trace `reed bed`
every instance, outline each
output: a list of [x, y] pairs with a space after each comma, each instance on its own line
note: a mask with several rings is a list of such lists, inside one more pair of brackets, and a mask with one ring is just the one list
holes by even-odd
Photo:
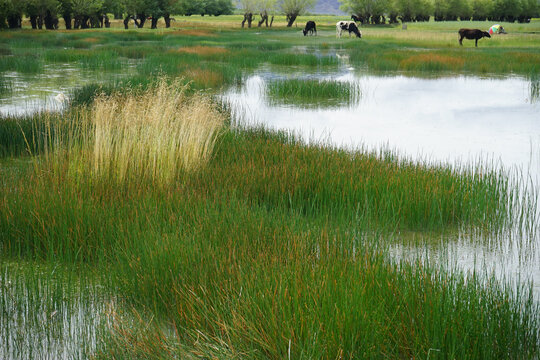
[[361, 91], [358, 84], [338, 81], [309, 79], [288, 79], [284, 80], [272, 81], [266, 84], [266, 90], [271, 102], [302, 106], [306, 106], [311, 105], [325, 107], [323, 106], [341, 105], [345, 104], [350, 105], [357, 103], [361, 96]]
[[163, 80], [138, 94], [103, 96], [97, 97], [88, 112], [81, 109], [77, 127], [68, 131], [64, 139], [58, 139], [49, 151], [53, 153], [52, 160], [57, 161], [55, 156], [65, 151], [73, 153], [69, 155], [70, 167], [74, 167], [77, 175], [90, 176], [99, 181], [119, 184], [148, 181], [157, 186], [173, 182], [181, 173], [197, 169], [207, 161], [209, 157], [220, 129], [223, 125], [224, 119], [214, 108], [208, 99], [199, 95], [186, 96], [187, 86], [178, 81], [168, 84]]
[[0, 260], [0, 339], [0, 356], [4, 359], [43, 359], [47, 358], [80, 359], [89, 358], [101, 344], [113, 319], [111, 315], [115, 312], [114, 298], [106, 294], [97, 284], [94, 276], [87, 274], [81, 275], [74, 271], [50, 264], [48, 265], [28, 262], [16, 264]]
[[139, 96], [131, 96], [126, 98], [98, 99], [93, 107], [95, 133], [93, 155], [93, 174], [109, 181], [117, 181], [121, 183], [128, 180], [147, 179], [157, 184], [168, 183], [176, 179], [181, 172], [197, 169], [208, 160], [220, 129], [223, 125], [224, 119], [212, 106], [208, 99], [197, 95], [188, 98], [185, 94], [185, 87], [176, 82], [171, 85], [161, 82], [157, 86]]
[[[161, 187], [134, 180], [126, 192], [109, 181], [98, 184], [89, 176], [73, 176], [74, 164], [93, 164], [77, 161], [55, 169], [45, 167], [16, 181], [1, 184], [0, 201], [0, 241], [4, 256], [58, 261], [68, 264], [88, 263], [103, 270], [103, 284], [107, 284], [143, 317], [135, 322], [119, 323], [95, 355], [99, 358], [146, 356], [157, 358], [184, 357], [204, 354], [213, 357], [278, 358], [376, 357], [380, 356], [426, 358], [432, 348], [451, 358], [495, 358], [503, 356], [533, 358], [539, 351], [539, 308], [527, 287], [516, 292], [485, 277], [444, 272], [424, 263], [391, 264], [384, 253], [385, 228], [435, 229], [465, 223], [496, 226], [504, 209], [504, 186], [496, 177], [463, 175], [444, 168], [430, 168], [399, 162], [389, 153], [366, 155], [304, 145], [288, 136], [258, 129], [222, 133], [211, 160], [196, 172], [186, 173], [174, 183]], [[69, 156], [78, 159], [77, 152], [70, 148]]]
[[0, 76], [0, 95], [5, 95], [11, 93], [11, 92], [13, 88], [12, 82], [7, 78], [3, 76]]
[[268, 62], [275, 65], [300, 66], [337, 66], [338, 62], [337, 58], [329, 56], [317, 56], [309, 54], [278, 53], [275, 53], [268, 58]]
[[34, 74], [39, 73], [43, 71], [43, 63], [40, 57], [33, 55], [28, 55], [24, 56], [4, 56], [0, 57], [0, 71], [15, 71], [26, 74]]

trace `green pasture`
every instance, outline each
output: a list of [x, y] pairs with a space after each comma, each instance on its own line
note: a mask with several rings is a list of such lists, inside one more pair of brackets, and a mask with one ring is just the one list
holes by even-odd
[[[336, 53], [348, 55], [351, 66], [366, 72], [440, 76], [463, 74], [528, 76], [537, 95], [540, 66], [540, 23], [502, 24], [510, 34], [480, 40], [478, 48], [470, 41], [459, 47], [456, 31], [461, 27], [488, 28], [489, 22], [410, 23], [405, 31], [399, 26], [361, 27], [363, 38], [335, 37], [335, 22], [343, 18], [328, 16], [302, 16], [291, 30], [279, 16], [271, 28], [240, 29], [241, 16], [177, 17], [171, 29], [121, 29], [119, 21], [110, 29], [70, 31], [0, 31], [0, 96], [8, 96], [14, 89], [9, 73], [42, 74], [48, 66], [65, 64], [112, 79], [75, 87], [70, 96], [70, 107], [63, 112], [0, 117], [0, 338], [0, 358], [59, 357], [66, 351], [62, 341], [76, 348], [67, 358], [128, 359], [212, 358], [219, 359], [318, 359], [341, 358], [368, 359], [534, 359], [540, 355], [540, 303], [533, 296], [533, 287], [496, 280], [493, 274], [465, 273], [424, 261], [391, 261], [387, 248], [403, 233], [440, 239], [465, 233], [498, 234], [534, 223], [536, 202], [509, 180], [510, 174], [482, 163], [458, 167], [409, 161], [395, 151], [341, 150], [323, 143], [307, 145], [285, 132], [231, 126], [229, 110], [212, 97], [226, 87], [241, 84], [245, 77], [264, 66], [323, 72], [341, 66]], [[178, 87], [189, 84], [182, 96], [208, 105], [225, 118], [206, 159], [192, 169], [180, 169], [165, 184], [143, 173], [161, 159], [157, 156], [142, 156], [141, 164], [129, 165], [125, 182], [101, 181], [91, 167], [99, 134], [90, 126], [96, 103], [108, 95], [138, 99], [152, 96], [161, 78]], [[283, 79], [269, 84], [269, 95], [274, 101], [310, 106], [308, 99], [362, 96], [359, 90], [342, 83], [313, 80]], [[304, 37], [300, 31], [306, 20], [316, 20], [319, 35]], [[159, 138], [149, 146], [165, 146]], [[185, 114], [198, 114], [197, 107]], [[129, 159], [132, 149], [122, 155]]]

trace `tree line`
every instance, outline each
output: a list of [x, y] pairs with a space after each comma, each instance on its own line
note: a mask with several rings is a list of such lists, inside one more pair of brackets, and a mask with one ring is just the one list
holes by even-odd
[[[261, 16], [258, 25], [272, 26], [275, 13], [286, 15], [287, 26], [292, 26], [298, 16], [308, 12], [315, 4], [317, 0], [0, 0], [0, 28], [21, 28], [23, 16], [28, 17], [33, 29], [57, 29], [59, 25], [59, 18], [63, 18], [66, 29], [110, 27], [109, 15], [113, 14], [115, 19], [124, 19], [124, 25], [127, 29], [131, 23], [137, 27], [143, 27], [149, 18], [152, 28], [156, 28], [159, 19], [164, 18], [166, 27], [170, 27], [171, 15], [218, 15], [232, 14], [236, 4], [244, 14], [242, 28], [247, 23], [250, 28], [256, 15]], [[540, 16], [540, 0], [340, 0], [341, 9], [351, 14], [362, 23], [380, 24], [419, 21], [428, 21], [432, 17], [437, 21], [472, 20], [514, 21], [527, 22], [532, 18]]]
[[227, 14], [232, 14], [234, 7], [231, 0], [0, 0], [0, 28], [21, 28], [23, 16], [29, 17], [32, 29], [57, 29], [59, 25], [59, 18], [63, 18], [66, 29], [78, 29], [106, 27], [110, 27], [109, 14], [113, 14], [116, 19], [124, 19], [124, 25], [127, 29], [131, 21], [137, 27], [143, 27], [147, 19], [151, 19], [151, 27], [156, 29], [159, 18], [164, 18], [166, 26], [170, 28], [171, 14], [188, 15], [212, 15], [217, 16]]
[[500, 22], [529, 22], [531, 18], [540, 17], [540, 0], [340, 0], [342, 9], [356, 16], [360, 22], [373, 24], [422, 21], [429, 21], [431, 15], [437, 21], [476, 20], [481, 21], [490, 20]]

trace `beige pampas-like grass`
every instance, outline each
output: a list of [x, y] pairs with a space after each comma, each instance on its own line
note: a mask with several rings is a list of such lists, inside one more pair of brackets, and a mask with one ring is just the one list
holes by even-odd
[[186, 96], [186, 86], [176, 82], [169, 84], [163, 79], [155, 86], [138, 95], [99, 97], [94, 103], [91, 113], [94, 130], [93, 142], [92, 173], [94, 177], [123, 183], [127, 181], [143, 179], [162, 184], [169, 183], [183, 171], [191, 171], [203, 165], [209, 158], [217, 136], [224, 123], [224, 118], [206, 96], [198, 95]]
[[83, 180], [114, 185], [149, 183], [157, 186], [171, 184], [181, 173], [196, 170], [205, 164], [209, 159], [217, 137], [224, 124], [225, 119], [208, 97], [198, 94], [186, 94], [187, 86], [178, 81], [169, 84], [166, 80], [162, 80], [144, 91], [98, 97], [90, 108], [80, 108], [71, 113], [70, 118], [47, 118], [44, 159], [47, 173], [62, 176], [66, 169], [68, 177], [77, 183]]

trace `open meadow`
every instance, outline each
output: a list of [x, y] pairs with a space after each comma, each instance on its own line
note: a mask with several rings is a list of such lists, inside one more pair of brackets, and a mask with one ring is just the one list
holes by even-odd
[[[438, 22], [360, 27], [362, 38], [336, 37], [336, 16], [301, 16], [294, 27], [286, 28], [284, 17], [276, 17], [272, 28], [240, 28], [242, 16], [176, 17], [170, 28], [124, 30], [121, 20], [114, 20], [110, 29], [36, 31], [25, 20], [22, 31], [0, 31], [0, 340], [0, 359], [370, 359], [537, 359], [540, 355], [540, 236], [537, 167], [506, 166], [490, 160], [489, 152], [453, 162], [412, 156], [393, 142], [343, 147], [327, 138], [306, 138], [288, 127], [273, 127], [272, 119], [291, 125], [296, 117], [352, 116], [368, 109], [385, 107], [368, 84], [382, 90], [385, 80], [418, 81], [425, 85], [458, 78], [458, 87], [476, 80], [486, 88], [475, 104], [492, 95], [499, 83], [508, 88], [518, 80], [519, 108], [512, 105], [507, 119], [515, 128], [503, 128], [487, 141], [511, 148], [501, 134], [518, 130], [520, 117], [527, 120], [526, 137], [537, 130], [540, 94], [540, 19], [527, 24], [502, 23], [508, 34], [459, 45], [457, 31], [461, 27], [489, 28], [489, 22]], [[463, 110], [460, 130], [510, 94], [481, 107]], [[540, 164], [537, 137], [531, 137], [530, 157], [520, 162]], [[303, 36], [301, 29], [308, 19], [317, 22], [317, 36]], [[469, 264], [461, 265], [447, 254], [459, 247], [458, 257], [473, 257]], [[410, 116], [444, 122], [444, 109], [434, 119], [417, 109]], [[422, 102], [423, 93], [407, 89], [408, 103]], [[259, 90], [257, 108], [240, 103]], [[399, 129], [397, 137], [411, 137], [413, 132]], [[379, 119], [375, 115], [367, 120], [376, 127]], [[487, 252], [491, 257], [473, 258]]]

